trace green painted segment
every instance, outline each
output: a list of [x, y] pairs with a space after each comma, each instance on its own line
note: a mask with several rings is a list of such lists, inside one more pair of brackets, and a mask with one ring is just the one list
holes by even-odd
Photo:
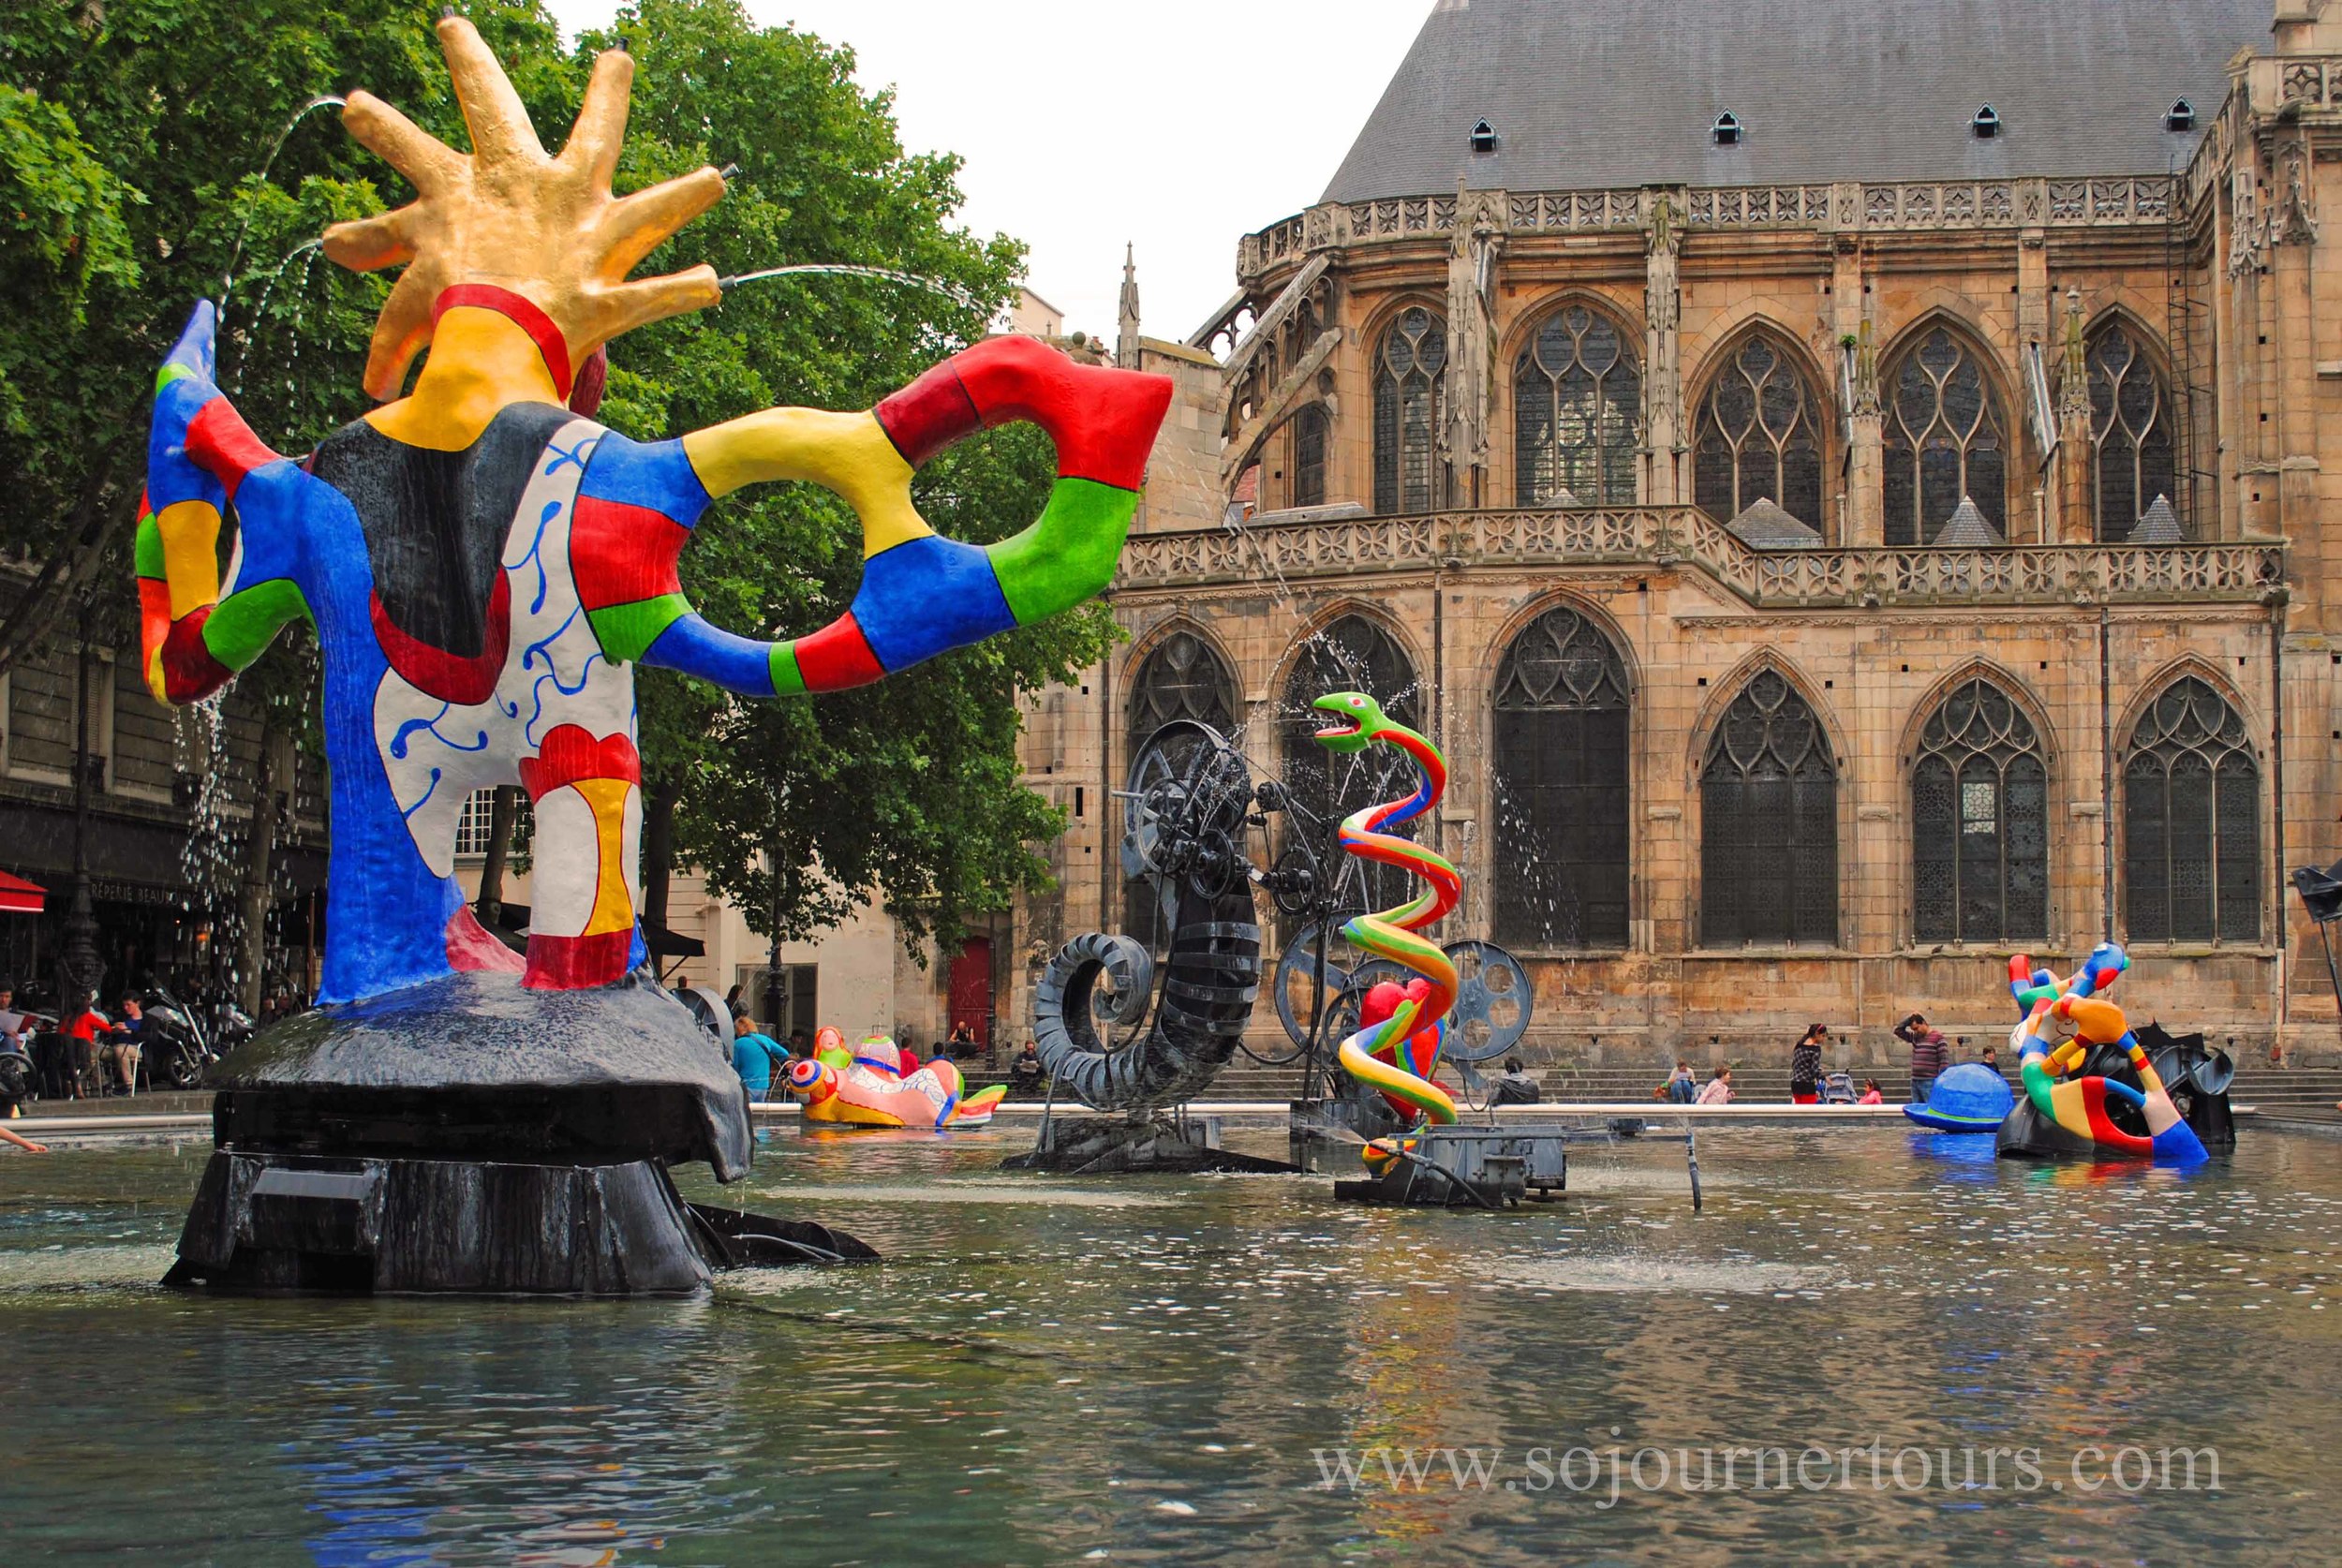
[[769, 660], [775, 696], [784, 696], [805, 694], [807, 688], [795, 653], [795, 639], [772, 644]]
[[152, 512], [140, 517], [136, 529], [135, 566], [136, 576], [147, 579], [167, 580], [167, 571], [163, 543], [156, 520]]
[[1012, 538], [986, 547], [1007, 604], [1019, 625], [1030, 625], [1071, 608], [1101, 592], [1111, 581], [1139, 498], [1138, 493], [1088, 480], [1060, 477], [1055, 481], [1048, 500], [1037, 522]]
[[192, 377], [196, 374], [192, 368], [168, 361], [158, 371], [156, 377], [155, 390], [157, 394], [176, 380]]
[[281, 628], [295, 618], [312, 618], [304, 598], [291, 579], [271, 579], [239, 590], [221, 600], [202, 625], [202, 637], [208, 650], [220, 664], [232, 671], [241, 671], [258, 658]]
[[615, 662], [636, 662], [667, 628], [691, 610], [684, 596], [677, 592], [587, 611], [589, 622], [605, 658]]

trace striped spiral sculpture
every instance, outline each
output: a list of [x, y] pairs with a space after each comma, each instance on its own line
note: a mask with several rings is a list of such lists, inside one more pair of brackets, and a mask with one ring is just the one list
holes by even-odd
[[[1445, 794], [1447, 769], [1442, 754], [1424, 736], [1386, 717], [1375, 699], [1354, 691], [1323, 696], [1312, 705], [1346, 722], [1316, 731], [1315, 741], [1335, 752], [1355, 753], [1378, 741], [1395, 746], [1414, 759], [1421, 778], [1414, 794], [1365, 807], [1342, 820], [1338, 839], [1346, 851], [1366, 860], [1405, 868], [1429, 884], [1405, 905], [1358, 916], [1347, 922], [1341, 934], [1355, 947], [1409, 969], [1421, 978], [1387, 1017], [1370, 1022], [1341, 1042], [1337, 1056], [1345, 1071], [1425, 1123], [1453, 1124], [1459, 1117], [1452, 1098], [1431, 1079], [1445, 1037], [1445, 1020], [1456, 998], [1459, 980], [1452, 961], [1420, 931], [1453, 911], [1460, 896], [1460, 877], [1454, 865], [1423, 845], [1384, 831], [1420, 816]], [[1378, 1172], [1401, 1157], [1398, 1146], [1380, 1139], [1362, 1151], [1368, 1165]]]

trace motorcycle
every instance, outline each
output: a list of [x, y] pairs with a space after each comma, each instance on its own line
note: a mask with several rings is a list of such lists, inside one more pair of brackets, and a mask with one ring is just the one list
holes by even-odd
[[142, 1013], [144, 1022], [140, 1037], [143, 1058], [141, 1064], [151, 1088], [193, 1089], [199, 1087], [210, 1067], [255, 1032], [252, 1018], [230, 1002], [212, 1007], [208, 1019], [203, 1010], [183, 1003], [165, 987], [153, 989]]

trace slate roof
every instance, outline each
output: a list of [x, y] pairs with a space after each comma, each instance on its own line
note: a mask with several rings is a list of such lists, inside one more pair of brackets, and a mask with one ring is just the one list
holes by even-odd
[[2186, 537], [2168, 497], [2158, 494], [2127, 537], [2127, 543], [2138, 545], [2165, 545], [2186, 543]]
[[1812, 549], [1821, 544], [1822, 535], [1768, 498], [1759, 497], [1726, 525], [1727, 529], [1750, 547], [1758, 550]]
[[1932, 543], [1939, 547], [1963, 548], [1988, 548], [2000, 546], [2005, 541], [1972, 499], [1964, 497]]
[[[2271, 0], [1440, 0], [1324, 195], [1329, 202], [1452, 193], [1460, 174], [1474, 188], [1557, 189], [1669, 184], [1698, 185], [2165, 172], [2186, 163], [2226, 93], [2224, 64], [2241, 46], [2270, 47]], [[2163, 113], [2182, 96], [2197, 110], [2195, 132], [2165, 130]], [[1745, 127], [1739, 146], [1716, 146], [1710, 126], [1727, 109]], [[1990, 103], [2003, 123], [1996, 138], [1974, 137], [1970, 117]], [[1495, 153], [1473, 155], [1469, 133], [1485, 117], [1499, 137]]]

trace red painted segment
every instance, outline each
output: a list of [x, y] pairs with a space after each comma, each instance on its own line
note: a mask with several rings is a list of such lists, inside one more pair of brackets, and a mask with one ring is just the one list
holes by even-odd
[[845, 689], [873, 683], [886, 673], [851, 611], [818, 631], [796, 641], [793, 647], [798, 668], [808, 692], [823, 692]]
[[589, 611], [681, 592], [677, 562], [691, 532], [656, 509], [618, 501], [581, 496], [575, 503], [570, 540], [571, 566], [582, 606]]
[[188, 423], [185, 447], [190, 459], [220, 481], [232, 500], [243, 479], [254, 470], [282, 460], [280, 455], [263, 445], [224, 397], [215, 397], [202, 407]]
[[442, 291], [432, 307], [434, 327], [447, 310], [461, 306], [482, 307], [506, 317], [526, 333], [537, 346], [563, 402], [571, 396], [574, 377], [568, 348], [560, 330], [538, 305], [518, 293], [493, 285], [471, 283], [452, 286]]
[[202, 637], [202, 629], [214, 607], [205, 604], [172, 624], [163, 643], [161, 658], [167, 699], [176, 704], [200, 700], [223, 687], [234, 674], [211, 653]]
[[624, 975], [634, 935], [632, 925], [612, 931], [580, 938], [531, 934], [522, 984], [533, 989], [582, 989], [614, 984]]
[[370, 595], [370, 611], [374, 632], [393, 670], [419, 690], [457, 706], [472, 706], [488, 700], [508, 655], [511, 625], [509, 579], [500, 569], [495, 575], [484, 619], [482, 646], [479, 655], [465, 658], [408, 635], [393, 622], [378, 595]]
[[928, 369], [909, 385], [882, 401], [873, 412], [903, 459], [914, 467], [960, 438], [975, 432], [984, 425], [951, 360]]
[[560, 724], [547, 732], [536, 757], [523, 760], [518, 764], [521, 782], [532, 804], [555, 790], [575, 782], [596, 779], [620, 779], [639, 786], [642, 775], [639, 754], [631, 739], [622, 732], [600, 738], [577, 724]]
[[1114, 368], [1085, 365], [1034, 339], [1005, 335], [981, 342], [948, 360], [986, 427], [1023, 419], [1042, 425], [1057, 446], [1059, 476], [1083, 479], [1126, 490], [1141, 488], [1148, 458], [1175, 389], [1169, 377]]
[[469, 905], [460, 906], [448, 922], [444, 935], [445, 953], [452, 968], [459, 972], [496, 971], [519, 972], [525, 969], [522, 957], [481, 925]]

